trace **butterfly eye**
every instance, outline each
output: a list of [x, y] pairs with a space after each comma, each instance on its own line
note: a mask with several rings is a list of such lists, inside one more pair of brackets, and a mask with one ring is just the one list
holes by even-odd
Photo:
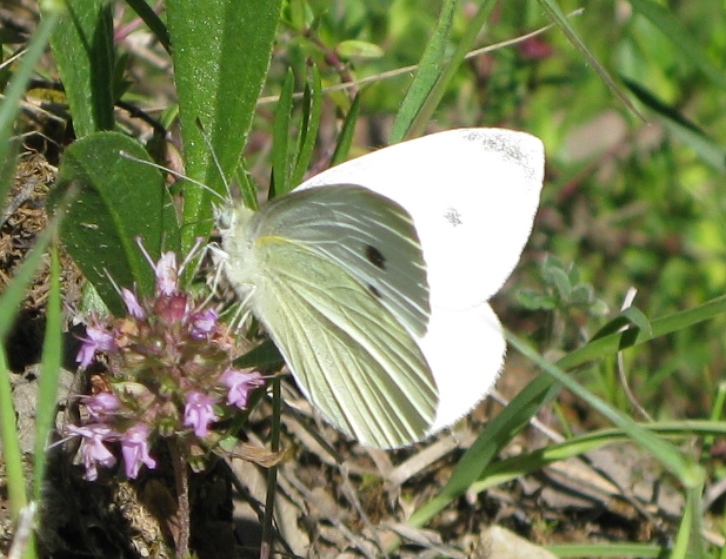
[[215, 207], [214, 211], [215, 217], [215, 221], [220, 229], [230, 229], [232, 226], [234, 217], [233, 213], [232, 208], [228, 207]]
[[375, 247], [367, 244], [366, 249], [366, 257], [370, 263], [380, 269], [385, 270], [386, 266], [386, 260], [383, 254]]

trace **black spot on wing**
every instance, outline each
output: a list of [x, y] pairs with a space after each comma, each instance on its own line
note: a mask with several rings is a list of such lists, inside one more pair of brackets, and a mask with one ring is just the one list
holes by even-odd
[[385, 270], [386, 266], [386, 260], [384, 256], [380, 251], [380, 250], [373, 246], [367, 245], [365, 250], [366, 252], [366, 258], [375, 266], [380, 269]]
[[378, 299], [382, 299], [382, 295], [380, 291], [374, 286], [369, 284], [368, 287], [369, 291]]

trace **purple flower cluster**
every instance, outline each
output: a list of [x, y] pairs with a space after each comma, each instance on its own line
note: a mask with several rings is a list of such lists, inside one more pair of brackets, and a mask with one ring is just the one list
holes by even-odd
[[233, 365], [235, 346], [230, 332], [214, 310], [206, 308], [181, 288], [179, 280], [184, 264], [178, 268], [175, 253], [165, 252], [156, 264], [144, 251], [155, 272], [155, 293], [153, 297], [140, 297], [134, 290], [121, 289], [120, 294], [128, 312], [124, 318], [104, 320], [92, 318], [76, 360], [81, 368], [87, 368], [100, 352], [106, 356], [108, 375], [91, 396], [83, 397], [82, 402], [87, 413], [81, 425], [68, 427], [69, 433], [82, 438], [80, 452], [89, 481], [98, 478], [97, 466], [112, 467], [117, 463], [116, 449], [120, 445], [126, 476], [136, 478], [142, 465], [153, 468], [158, 464], [149, 452], [155, 437], [179, 437], [190, 458], [199, 455], [199, 447], [208, 448], [216, 442], [209, 439], [211, 424], [232, 416], [236, 410], [245, 408], [251, 391], [265, 383], [259, 372], [235, 369]]

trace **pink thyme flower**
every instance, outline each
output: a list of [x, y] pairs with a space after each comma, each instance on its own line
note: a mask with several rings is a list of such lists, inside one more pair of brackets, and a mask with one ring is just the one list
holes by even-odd
[[117, 396], [109, 392], [101, 392], [93, 396], [88, 396], [83, 398], [86, 408], [91, 416], [96, 420], [104, 418], [115, 411], [120, 408], [120, 402]]
[[158, 317], [164, 320], [167, 324], [171, 324], [183, 321], [188, 315], [188, 299], [186, 295], [179, 293], [180, 294], [163, 295], [158, 297], [154, 303], [154, 311]]
[[139, 319], [143, 319], [146, 317], [146, 313], [139, 301], [135, 293], [126, 288], [121, 288], [121, 296], [125, 304], [130, 315], [134, 317]]
[[176, 256], [174, 252], [165, 252], [154, 267], [156, 279], [156, 284], [157, 292], [166, 295], [172, 295], [178, 290], [178, 276], [176, 262]]
[[196, 312], [191, 315], [191, 327], [190, 332], [193, 338], [201, 340], [206, 338], [214, 329], [216, 325], [218, 316], [215, 310], [211, 309]]
[[228, 369], [220, 376], [220, 382], [229, 388], [227, 396], [227, 401], [230, 405], [234, 405], [241, 409], [246, 407], [249, 394], [253, 389], [264, 384], [263, 376], [258, 371], [249, 372], [232, 369]]
[[97, 351], [111, 351], [115, 348], [113, 335], [104, 329], [89, 325], [86, 329], [86, 338], [81, 339], [83, 343], [76, 358], [76, 362], [79, 363], [79, 367], [83, 368], [87, 368], [93, 360], [94, 356]]
[[149, 426], [143, 423], [138, 423], [122, 434], [121, 439], [121, 448], [124, 459], [126, 476], [130, 478], [136, 478], [140, 469], [142, 463], [151, 469], [155, 469], [157, 462], [148, 454], [149, 446], [148, 441], [150, 430]]
[[184, 415], [184, 425], [188, 427], [192, 427], [196, 436], [200, 438], [206, 437], [209, 425], [218, 419], [214, 412], [213, 405], [217, 402], [207, 395], [197, 391], [192, 391], [187, 394]]
[[111, 467], [116, 463], [116, 459], [103, 442], [109, 440], [115, 437], [113, 430], [105, 424], [98, 423], [79, 427], [72, 425], [68, 425], [68, 430], [72, 433], [82, 437], [82, 441], [80, 450], [86, 470], [85, 478], [90, 481], [95, 481], [98, 477], [97, 464], [107, 467]]

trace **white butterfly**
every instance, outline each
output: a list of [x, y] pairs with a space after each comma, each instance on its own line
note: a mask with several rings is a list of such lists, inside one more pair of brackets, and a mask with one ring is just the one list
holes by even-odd
[[501, 325], [487, 301], [500, 288], [516, 264], [530, 232], [543, 180], [544, 152], [541, 141], [529, 134], [499, 129], [461, 129], [438, 133], [385, 148], [332, 168], [303, 183], [289, 194], [271, 201], [255, 213], [243, 207], [231, 208], [220, 222], [225, 271], [234, 288], [266, 328], [305, 395], [330, 423], [363, 443], [384, 449], [408, 445], [455, 423], [488, 393], [502, 367], [505, 345]]

